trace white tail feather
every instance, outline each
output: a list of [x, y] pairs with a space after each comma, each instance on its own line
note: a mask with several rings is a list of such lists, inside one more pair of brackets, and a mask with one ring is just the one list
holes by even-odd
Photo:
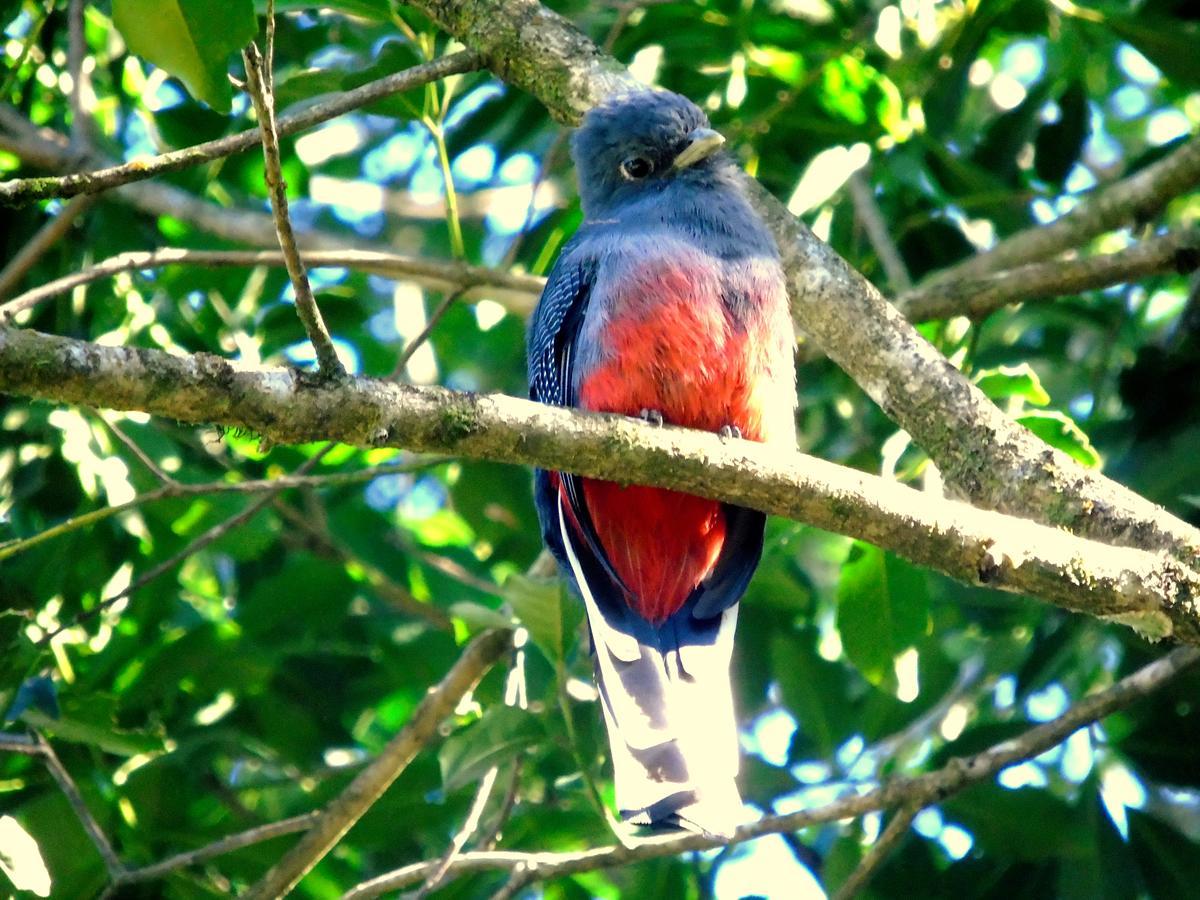
[[559, 497], [558, 514], [563, 546], [586, 608], [594, 645], [598, 681], [613, 763], [618, 808], [636, 824], [650, 824], [649, 816], [637, 814], [679, 795], [669, 806], [662, 821], [717, 835], [730, 835], [745, 815], [735, 782], [738, 766], [737, 730], [729, 672], [737, 610], [736, 604], [723, 612], [716, 639], [710, 644], [690, 644], [680, 647], [651, 647], [612, 627], [601, 612], [580, 565]]

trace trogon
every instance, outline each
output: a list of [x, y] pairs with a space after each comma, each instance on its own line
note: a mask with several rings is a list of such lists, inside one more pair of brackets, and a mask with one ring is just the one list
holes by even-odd
[[[648, 90], [613, 98], [590, 111], [571, 140], [584, 220], [554, 264], [533, 318], [527, 345], [530, 397], [543, 403], [624, 415], [778, 445], [785, 453], [795, 448], [795, 343], [777, 245], [741, 190], [742, 176], [701, 109], [671, 92]], [[729, 671], [738, 603], [763, 553], [764, 517], [760, 512], [664, 489], [630, 486], [539, 469], [535, 476], [535, 497], [545, 541], [586, 606], [600, 701], [608, 732], [619, 812], [631, 824], [728, 836], [744, 818], [736, 780], [739, 751]]]

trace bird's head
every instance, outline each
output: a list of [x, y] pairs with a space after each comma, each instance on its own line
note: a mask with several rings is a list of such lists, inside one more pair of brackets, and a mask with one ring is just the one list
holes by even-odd
[[573, 137], [572, 148], [584, 211], [591, 216], [601, 215], [620, 205], [660, 191], [673, 182], [688, 180], [700, 183], [713, 181], [717, 168], [729, 160], [720, 149], [725, 139], [711, 128], [705, 114], [692, 101], [672, 92], [647, 90], [611, 99], [591, 110]]

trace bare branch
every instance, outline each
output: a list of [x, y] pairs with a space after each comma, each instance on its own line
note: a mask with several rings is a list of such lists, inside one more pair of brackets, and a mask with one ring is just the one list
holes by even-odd
[[325, 855], [401, 773], [422, 748], [434, 737], [438, 724], [453, 711], [463, 695], [472, 689], [489, 669], [511, 647], [511, 631], [494, 630], [483, 633], [472, 641], [444, 679], [425, 696], [404, 727], [386, 746], [377, 758], [355, 778], [353, 782], [319, 814], [318, 819], [295, 846], [244, 895], [245, 900], [266, 900], [284, 895]]
[[84, 29], [84, 0], [70, 0], [68, 7], [68, 72], [72, 81], [69, 97], [71, 112], [71, 142], [76, 151], [82, 153], [87, 151], [91, 144], [91, 121], [87, 101], [88, 90], [85, 80], [84, 68], [87, 55], [86, 37]]
[[[8, 262], [0, 272], [0, 299], [8, 295], [43, 255], [52, 247], [64, 238], [79, 217], [93, 205], [95, 199], [88, 197], [78, 197], [69, 202], [63, 209], [40, 229]], [[0, 316], [2, 316], [7, 305], [0, 305]]]
[[[282, 177], [279, 146], [274, 113], [274, 98], [270, 88], [271, 73], [253, 43], [243, 52], [248, 88], [260, 125], [264, 159], [264, 175], [271, 202], [276, 232], [295, 295], [295, 307], [315, 352], [320, 373], [324, 378], [342, 378], [345, 373], [312, 291], [305, 266], [299, 255], [289, 215], [286, 185]], [[273, 1], [267, 19], [272, 22]], [[268, 31], [269, 40], [273, 35], [273, 24]], [[272, 52], [268, 43], [268, 60]]]
[[226, 493], [251, 495], [266, 492], [280, 492], [287, 489], [302, 487], [328, 487], [370, 481], [389, 474], [402, 474], [420, 471], [444, 463], [444, 458], [378, 466], [372, 468], [314, 476], [286, 475], [268, 479], [233, 482], [214, 482], [195, 484], [170, 483], [159, 489], [138, 495], [123, 503], [105, 507], [81, 514], [29, 537], [0, 543], [0, 562], [47, 541], [80, 529], [90, 527], [106, 519], [143, 505], [165, 499]]
[[912, 286], [912, 280], [898, 248], [892, 239], [886, 222], [876, 201], [873, 188], [861, 171], [856, 171], [850, 176], [847, 185], [856, 215], [878, 257], [891, 289], [895, 291], [908, 291]]
[[391, 374], [391, 379], [397, 379], [402, 376], [408, 363], [416, 352], [430, 336], [447, 312], [461, 297], [461, 292], [453, 292], [446, 295], [429, 317], [425, 326], [405, 347], [398, 358]]
[[[489, 298], [501, 303], [510, 311], [520, 315], [530, 312], [545, 280], [536, 276], [505, 272], [453, 261], [437, 261], [384, 252], [357, 250], [307, 250], [304, 255], [310, 267], [345, 267], [400, 280], [413, 280], [433, 290], [459, 290], [465, 299]], [[122, 253], [82, 270], [35, 287], [0, 306], [0, 317], [10, 316], [83, 285], [129, 271], [147, 271], [175, 265], [193, 265], [206, 267], [281, 266], [286, 262], [281, 250], [237, 251], [216, 251], [164, 248], [155, 251]]]
[[1117, 252], [1080, 258], [1037, 262], [1000, 272], [939, 278], [929, 284], [900, 295], [894, 304], [906, 317], [915, 322], [961, 315], [979, 318], [1010, 304], [1035, 299], [1055, 297], [1131, 282], [1151, 275], [1170, 273], [1188, 274], [1200, 267], [1200, 227], [1162, 233]]
[[833, 900], [852, 900], [863, 890], [894, 848], [902, 841], [921, 807], [915, 804], [901, 806], [875, 843], [833, 896]]
[[492, 766], [485, 774], [478, 787], [463, 824], [453, 837], [437, 868], [427, 877], [421, 887], [405, 900], [422, 900], [439, 887], [453, 862], [462, 852], [470, 838], [478, 829], [484, 810], [493, 790], [499, 771], [499, 766]]
[[[1200, 575], [1163, 552], [1110, 546], [1025, 520], [920, 493], [902, 485], [778, 447], [671, 427], [657, 429], [626, 417], [590, 414], [499, 395], [480, 396], [363, 378], [313, 385], [291, 370], [242, 370], [212, 355], [178, 356], [143, 348], [102, 346], [30, 331], [0, 328], [0, 390], [59, 402], [84, 402], [248, 429], [278, 444], [328, 439], [359, 446], [392, 446], [563, 470], [622, 483], [650, 484], [747, 506], [867, 540], [959, 580], [1027, 594], [1068, 608], [1134, 625], [1147, 635], [1200, 643]], [[1177, 520], [1158, 509], [1164, 529]]]
[[130, 438], [118, 424], [110, 420], [96, 410], [92, 410], [93, 415], [112, 433], [125, 448], [129, 450], [148, 471], [165, 486], [180, 486], [176, 480], [159, 467], [157, 463], [148, 456], [137, 443]]
[[42, 752], [41, 744], [35, 739], [27, 735], [4, 732], [0, 732], [0, 751], [18, 753], [31, 756], [40, 756]]
[[[115, 595], [106, 598], [91, 608], [79, 614], [71, 623], [62, 625], [46, 634], [41, 640], [44, 644], [66, 629], [91, 619], [123, 599], [131, 596], [147, 584], [170, 571], [200, 550], [216, 541], [247, 522], [277, 496], [282, 487], [276, 487], [269, 491], [235, 515], [211, 527], [174, 554], [153, 566]], [[298, 470], [298, 474], [304, 474], [317, 464], [334, 445], [330, 444], [305, 462]]]
[[[190, 167], [252, 148], [261, 141], [259, 129], [249, 129], [233, 135], [158, 156], [91, 171], [55, 177], [16, 179], [0, 182], [0, 204], [18, 205], [52, 197], [69, 197], [85, 193], [93, 193]], [[469, 51], [463, 51], [396, 73], [325, 99], [308, 103], [279, 117], [277, 128], [278, 136], [287, 136], [385, 98], [446, 77], [471, 71], [479, 67], [479, 55]]]
[[116, 880], [125, 871], [110, 843], [88, 808], [72, 778], [62, 764], [50, 743], [38, 734], [37, 739], [42, 759], [52, 777], [58, 785], [85, 831], [101, 856], [110, 878]]
[[197, 849], [180, 853], [144, 867], [124, 870], [115, 880], [116, 886], [124, 886], [158, 879], [180, 869], [190, 867], [222, 855], [278, 837], [306, 830], [313, 824], [318, 813], [310, 812], [279, 821], [252, 828], [220, 839]]
[[[1011, 765], [1037, 756], [1068, 738], [1072, 733], [1159, 690], [1184, 671], [1200, 662], [1200, 649], [1180, 647], [1106, 689], [1077, 702], [1061, 716], [970, 757], [954, 759], [934, 772], [898, 778], [863, 793], [853, 793], [822, 806], [784, 815], [769, 816], [741, 828], [728, 843], [696, 834], [674, 835], [647, 839], [634, 848], [616, 845], [562, 853], [505, 851], [479, 851], [463, 854], [450, 866], [449, 876], [491, 870], [526, 873], [534, 881], [744, 842], [768, 834], [794, 832], [810, 826], [855, 817], [874, 811], [914, 805], [925, 806], [989, 778]], [[439, 861], [429, 860], [400, 868], [353, 889], [342, 900], [365, 900], [422, 881]]]
[[1147, 222], [1157, 217], [1170, 200], [1200, 185], [1200, 136], [1194, 136], [1170, 154], [1127, 177], [1099, 188], [1082, 197], [1075, 207], [1051, 223], [1035, 226], [1010, 236], [991, 249], [937, 273], [929, 281], [930, 285], [969, 276], [974, 276], [1048, 258], [1065, 251], [1083, 246], [1090, 239], [1119, 227]]

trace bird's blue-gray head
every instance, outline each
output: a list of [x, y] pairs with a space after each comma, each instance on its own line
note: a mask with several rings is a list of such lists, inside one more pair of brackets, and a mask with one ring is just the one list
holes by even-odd
[[613, 98], [591, 110], [572, 138], [572, 154], [578, 175], [580, 195], [585, 213], [591, 217], [601, 216], [619, 206], [662, 191], [671, 184], [684, 181], [698, 185], [715, 182], [731, 161], [721, 149], [724, 139], [712, 129], [703, 111], [688, 99], [670, 92], [648, 90]]

